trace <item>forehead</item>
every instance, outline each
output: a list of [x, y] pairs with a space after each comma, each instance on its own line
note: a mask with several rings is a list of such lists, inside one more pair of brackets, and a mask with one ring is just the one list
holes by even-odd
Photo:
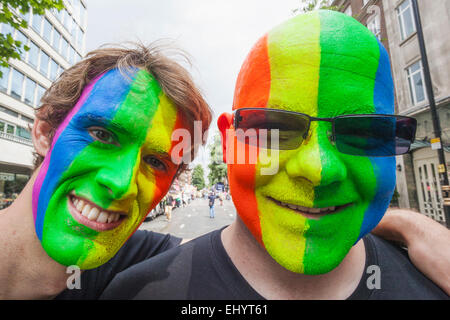
[[156, 127], [161, 130], [165, 129], [171, 133], [173, 126], [175, 120], [169, 121], [161, 115], [169, 113], [172, 117], [176, 117], [176, 108], [162, 91], [157, 81], [147, 71], [143, 70], [135, 69], [125, 74], [120, 72], [118, 69], [114, 69], [98, 77], [88, 88], [87, 99], [80, 98], [79, 105], [79, 109], [74, 116], [73, 120], [86, 126], [93, 125], [101, 125], [114, 130], [118, 130], [141, 142], [145, 141], [149, 131]]
[[325, 11], [314, 12], [314, 13], [296, 16], [272, 30], [255, 45], [244, 63], [239, 75], [235, 93], [234, 108], [251, 107], [269, 107], [306, 113], [312, 116], [330, 117], [342, 114], [361, 113], [393, 113], [393, 93], [389, 62], [385, 51], [368, 29], [355, 20], [340, 13]]

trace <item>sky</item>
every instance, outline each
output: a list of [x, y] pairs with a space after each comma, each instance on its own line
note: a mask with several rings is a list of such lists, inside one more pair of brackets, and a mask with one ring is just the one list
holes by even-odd
[[[182, 0], [89, 0], [87, 4], [88, 18], [88, 26], [86, 36], [86, 53], [104, 44], [111, 43], [122, 43], [126, 41], [139, 41], [145, 43], [163, 39], [188, 53], [192, 66], [185, 65], [191, 73], [196, 84], [201, 90], [214, 113], [214, 119], [211, 126], [209, 141], [217, 130], [216, 119], [222, 113], [231, 111], [235, 83], [240, 67], [253, 44], [263, 35], [275, 26], [294, 15], [293, 11], [301, 5], [301, 0]], [[202, 147], [194, 163], [201, 163], [207, 171], [208, 156], [206, 149]]]

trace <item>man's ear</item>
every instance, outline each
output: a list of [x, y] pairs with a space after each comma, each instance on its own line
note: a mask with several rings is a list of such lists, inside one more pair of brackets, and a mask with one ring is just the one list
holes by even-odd
[[233, 118], [232, 114], [226, 113], [222, 113], [219, 117], [217, 121], [217, 124], [219, 129], [221, 133], [222, 142], [223, 160], [226, 164], [226, 157], [227, 137], [227, 128], [228, 130], [232, 126]]
[[40, 155], [44, 157], [49, 150], [51, 145], [51, 141], [49, 137], [51, 130], [51, 126], [45, 121], [36, 118], [33, 125], [32, 134], [32, 138], [35, 150]]

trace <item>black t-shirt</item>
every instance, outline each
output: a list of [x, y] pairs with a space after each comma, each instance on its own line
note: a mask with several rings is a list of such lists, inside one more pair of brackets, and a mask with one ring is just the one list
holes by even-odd
[[[221, 239], [221, 230], [216, 230], [176, 248], [172, 249], [153, 258], [138, 264], [118, 274], [102, 294], [101, 299], [155, 299], [182, 300], [186, 299], [213, 300], [260, 300], [264, 298], [253, 289], [238, 271], [225, 251]], [[366, 270], [371, 270], [369, 266], [379, 266], [378, 274], [382, 277], [378, 283], [370, 278], [376, 272], [364, 273], [358, 287], [348, 299], [449, 299], [447, 295], [413, 266], [409, 259], [406, 251], [388, 242], [373, 235], [367, 235], [364, 239], [366, 254]], [[373, 289], [369, 289], [368, 282]]]
[[85, 271], [81, 273], [81, 289], [66, 289], [54, 299], [68, 300], [75, 299], [98, 299], [106, 287], [116, 274], [135, 264], [141, 262], [176, 246], [181, 242], [181, 238], [149, 231], [139, 230], [133, 234], [112, 259], [103, 265], [97, 268]]

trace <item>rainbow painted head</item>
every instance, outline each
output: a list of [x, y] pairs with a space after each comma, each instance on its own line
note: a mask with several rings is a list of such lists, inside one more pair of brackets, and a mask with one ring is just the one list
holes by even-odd
[[106, 263], [135, 231], [151, 209], [155, 207], [168, 190], [179, 167], [170, 161], [170, 152], [173, 147], [171, 137], [173, 130], [184, 127], [181, 114], [160, 88], [159, 84], [149, 72], [136, 68], [126, 72], [114, 69], [100, 75], [85, 87], [79, 100], [56, 131], [50, 148], [38, 173], [33, 189], [33, 211], [37, 236], [50, 257], [64, 265], [77, 265], [82, 269], [90, 269]]
[[[277, 262], [287, 269], [297, 273], [320, 274], [326, 273], [338, 266], [355, 243], [374, 228], [382, 218], [390, 202], [395, 185], [395, 157], [378, 158], [349, 155], [338, 152], [328, 137], [331, 123], [322, 121], [312, 122], [307, 138], [296, 150], [278, 150], [279, 169], [274, 175], [261, 175], [263, 165], [259, 156], [255, 164], [228, 164], [228, 174], [231, 193], [240, 218], [258, 241]], [[307, 114], [313, 117], [329, 118], [349, 114], [392, 114], [394, 110], [393, 86], [388, 55], [384, 47], [368, 29], [352, 18], [334, 11], [321, 10], [306, 14], [299, 15], [272, 29], [255, 44], [242, 66], [236, 85], [233, 109], [248, 108], [270, 108], [286, 110]], [[233, 132], [233, 115], [223, 114], [217, 122], [223, 135], [228, 130]], [[244, 148], [250, 153], [253, 147], [234, 139], [235, 151]], [[224, 154], [230, 154], [224, 141]]]

